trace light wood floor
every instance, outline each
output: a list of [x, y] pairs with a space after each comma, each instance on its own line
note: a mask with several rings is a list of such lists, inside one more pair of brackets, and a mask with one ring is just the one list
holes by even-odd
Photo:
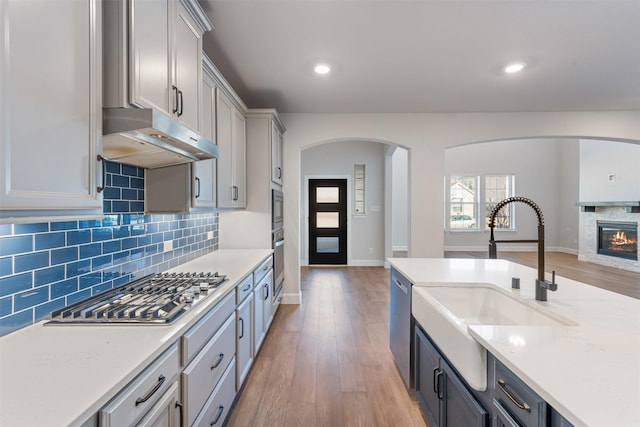
[[[640, 273], [633, 272], [588, 262], [578, 261], [577, 256], [558, 252], [545, 252], [545, 271], [550, 272], [554, 269], [558, 275], [635, 298], [640, 299]], [[513, 261], [537, 269], [537, 252], [509, 252], [498, 252], [498, 258]], [[445, 258], [488, 258], [488, 252], [445, 252]]]
[[303, 305], [282, 305], [274, 318], [274, 322], [247, 378], [244, 388], [228, 421], [228, 426], [277, 427], [284, 426], [307, 427], [373, 426], [396, 427], [420, 427], [425, 425], [417, 402], [411, 399], [393, 362], [389, 347], [388, 325], [389, 309], [389, 270], [376, 267], [355, 267], [345, 268], [310, 267], [302, 269]]

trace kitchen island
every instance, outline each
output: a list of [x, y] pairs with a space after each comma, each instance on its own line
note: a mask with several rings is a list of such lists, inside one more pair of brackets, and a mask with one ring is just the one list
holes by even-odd
[[45, 320], [0, 338], [0, 426], [78, 426], [93, 418], [95, 414], [146, 367], [170, 347], [205, 314], [230, 293], [235, 291], [236, 286], [271, 254], [272, 250], [218, 250], [175, 268], [169, 272], [218, 272], [229, 279], [198, 305], [168, 325], [86, 325], [70, 324], [45, 326]]
[[[549, 326], [535, 325], [518, 326], [510, 325], [467, 325], [467, 332], [489, 353], [516, 375], [567, 420], [576, 426], [604, 426], [608, 425], [631, 426], [640, 425], [640, 301], [635, 299], [561, 277], [557, 277], [558, 291], [548, 293], [548, 302], [534, 301], [534, 283], [537, 273], [534, 269], [504, 260], [458, 259], [390, 259], [391, 266], [408, 279], [414, 285], [412, 310], [417, 324], [422, 317], [420, 295], [416, 288], [439, 284], [489, 284], [494, 285], [546, 311], [573, 321], [572, 325]], [[520, 277], [520, 289], [511, 289], [512, 277]]]

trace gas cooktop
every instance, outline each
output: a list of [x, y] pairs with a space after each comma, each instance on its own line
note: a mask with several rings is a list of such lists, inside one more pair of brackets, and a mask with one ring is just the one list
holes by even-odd
[[152, 274], [52, 312], [50, 321], [46, 324], [90, 323], [95, 324], [121, 324], [125, 323], [146, 324], [166, 324], [171, 322], [203, 300], [214, 290], [224, 283], [228, 277], [214, 273], [190, 273]]

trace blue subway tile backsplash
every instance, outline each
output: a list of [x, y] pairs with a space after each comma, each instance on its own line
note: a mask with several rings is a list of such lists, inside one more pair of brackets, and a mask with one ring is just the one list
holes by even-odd
[[[193, 214], [144, 214], [144, 169], [107, 161], [107, 186], [104, 191], [104, 218], [100, 220], [86, 220], [28, 224], [0, 224], [0, 336], [14, 331], [46, 318], [52, 311], [146, 275], [163, 271], [218, 249], [218, 214], [214, 212]], [[165, 241], [173, 241], [173, 250], [163, 253]]]

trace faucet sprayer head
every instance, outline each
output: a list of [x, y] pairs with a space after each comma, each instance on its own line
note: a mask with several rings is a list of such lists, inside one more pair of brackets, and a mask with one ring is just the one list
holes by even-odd
[[538, 221], [538, 226], [542, 226], [544, 224], [544, 220], [542, 212], [539, 206], [534, 202], [530, 199], [520, 196], [515, 196], [503, 200], [497, 203], [490, 215], [489, 225], [492, 232], [495, 227], [495, 219], [499, 211], [505, 206], [511, 203], [515, 202], [519, 202], [524, 203], [530, 206], [535, 211]]

